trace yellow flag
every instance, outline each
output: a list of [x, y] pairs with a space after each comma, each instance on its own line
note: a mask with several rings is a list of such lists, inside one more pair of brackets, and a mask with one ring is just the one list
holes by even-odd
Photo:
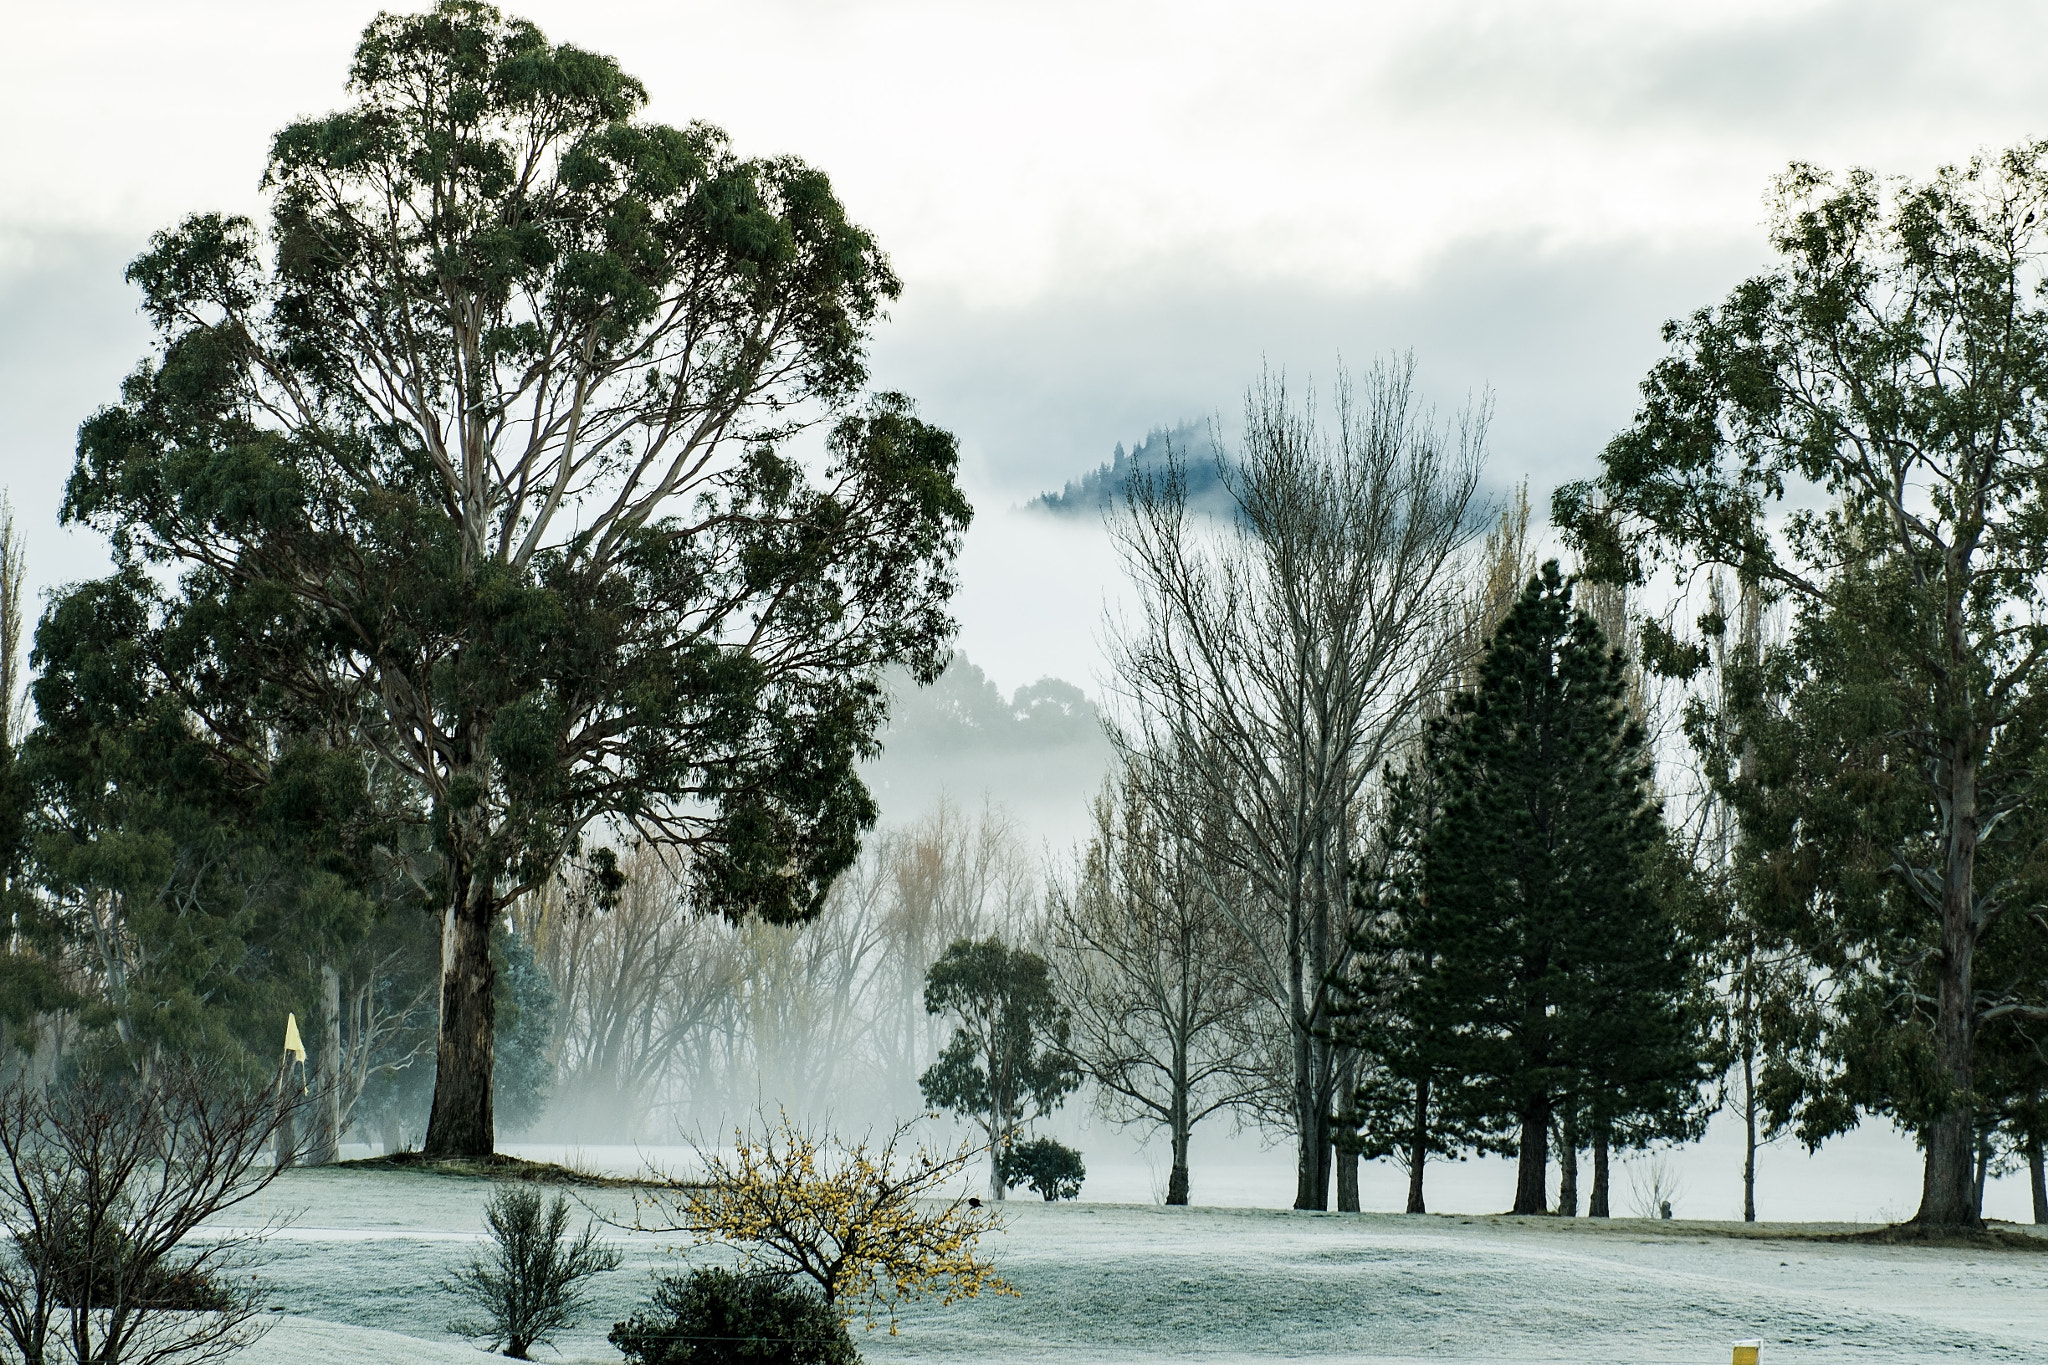
[[284, 1053], [288, 1056], [295, 1056], [302, 1066], [306, 1063], [307, 1055], [296, 1021], [295, 1014], [288, 1013], [284, 1044]]

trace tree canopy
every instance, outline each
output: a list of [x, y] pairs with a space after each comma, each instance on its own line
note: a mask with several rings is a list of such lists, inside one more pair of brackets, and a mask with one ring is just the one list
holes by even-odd
[[[598, 821], [690, 850], [695, 893], [705, 907], [790, 921], [813, 914], [876, 812], [854, 769], [884, 717], [880, 672], [895, 663], [928, 682], [944, 663], [953, 559], [970, 511], [955, 482], [955, 443], [895, 394], [858, 402], [866, 334], [900, 286], [870, 235], [849, 221], [824, 174], [793, 158], [742, 159], [716, 128], [643, 122], [644, 88], [610, 59], [561, 44], [483, 4], [447, 0], [424, 14], [378, 16], [365, 31], [349, 75], [350, 107], [284, 128], [271, 145], [268, 231], [235, 216], [199, 215], [157, 235], [128, 271], [159, 334], [155, 352], [82, 430], [64, 514], [109, 532], [121, 556], [178, 568], [182, 592], [260, 643], [264, 684], [340, 721], [417, 789], [437, 856], [431, 887], [447, 909], [437, 1079], [428, 1151], [477, 1154], [492, 1147], [490, 926], [508, 900], [537, 887]], [[821, 422], [826, 440], [815, 458], [791, 443]]]
[[1821, 1041], [1797, 1102], [1812, 1108], [1811, 1139], [1846, 1125], [1861, 1108], [1889, 1112], [1917, 1133], [1927, 1153], [1920, 1225], [1975, 1225], [1976, 1037], [1997, 1021], [2048, 1017], [2048, 1002], [2008, 977], [1986, 992], [1977, 961], [1989, 934], [2039, 903], [1992, 870], [2031, 866], [2041, 847], [2034, 822], [2010, 818], [2033, 801], [2048, 628], [2042, 597], [2048, 560], [2048, 318], [2041, 261], [2048, 230], [2048, 144], [2035, 143], [1945, 169], [1921, 184], [1795, 165], [1778, 181], [1771, 235], [1782, 264], [1664, 330], [1672, 351], [1645, 379], [1638, 418], [1606, 448], [1598, 479], [1558, 490], [1554, 514], [1601, 574], [1624, 578], [1724, 564], [1744, 583], [1793, 604], [1793, 636], [1772, 660], [1782, 705], [1752, 728], [1764, 763], [1738, 788], [1762, 880], [1795, 902], [1835, 987], [1892, 1001], [1881, 1058], [1842, 1032]]
[[980, 941], [957, 939], [927, 971], [924, 1004], [929, 1015], [951, 1015], [957, 1025], [953, 1036], [919, 1082], [926, 1101], [973, 1119], [986, 1131], [990, 1145], [992, 1198], [1001, 1199], [1005, 1192], [1005, 1160], [1024, 1122], [1055, 1109], [1081, 1080], [1068, 1058], [1070, 1020], [1054, 990], [1050, 969], [1042, 956], [991, 936]]

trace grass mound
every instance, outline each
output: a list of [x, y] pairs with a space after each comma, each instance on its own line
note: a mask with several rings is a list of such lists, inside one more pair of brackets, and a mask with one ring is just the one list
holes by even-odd
[[2039, 1253], [2048, 1252], [2048, 1237], [1994, 1220], [1975, 1228], [1924, 1224], [1912, 1221], [1858, 1232], [1839, 1234], [1820, 1239], [1848, 1243], [1957, 1249], [2010, 1250]]
[[534, 1161], [498, 1152], [483, 1158], [433, 1158], [419, 1152], [400, 1152], [336, 1163], [334, 1168], [365, 1171], [398, 1170], [463, 1178], [475, 1178], [591, 1188], [633, 1188], [654, 1183], [645, 1179], [611, 1176], [557, 1163]]

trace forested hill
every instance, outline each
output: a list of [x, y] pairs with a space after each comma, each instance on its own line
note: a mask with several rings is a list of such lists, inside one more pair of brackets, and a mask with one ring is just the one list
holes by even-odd
[[1095, 514], [1120, 502], [1127, 481], [1135, 470], [1159, 471], [1165, 467], [1169, 446], [1179, 458], [1187, 480], [1190, 503], [1215, 509], [1229, 502], [1219, 471], [1216, 448], [1207, 422], [1183, 422], [1171, 428], [1156, 427], [1129, 453], [1119, 441], [1110, 460], [1075, 481], [1069, 481], [1059, 493], [1043, 493], [1029, 506], [1061, 515]]
[[1035, 833], [1061, 843], [1079, 832], [1088, 804], [1107, 770], [1111, 753], [1094, 702], [1076, 685], [1050, 676], [1020, 687], [1007, 699], [994, 683], [963, 655], [957, 653], [951, 666], [931, 688], [917, 688], [899, 673], [892, 681], [892, 716], [882, 738], [884, 753], [862, 770], [882, 809], [882, 819], [889, 822], [917, 819], [943, 795], [972, 806], [987, 796], [1007, 807]]

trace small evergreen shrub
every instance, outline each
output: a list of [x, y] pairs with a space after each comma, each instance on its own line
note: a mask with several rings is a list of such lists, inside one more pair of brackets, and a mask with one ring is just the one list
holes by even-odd
[[572, 1240], [567, 1234], [568, 1208], [565, 1198], [557, 1193], [550, 1204], [533, 1185], [500, 1188], [486, 1204], [484, 1216], [491, 1243], [488, 1252], [476, 1255], [443, 1286], [470, 1299], [484, 1314], [482, 1321], [456, 1321], [450, 1327], [462, 1335], [489, 1339], [513, 1359], [528, 1359], [531, 1346], [550, 1343], [554, 1333], [574, 1324], [576, 1316], [587, 1304], [586, 1281], [619, 1265], [620, 1253], [598, 1241], [590, 1223]]
[[759, 1271], [738, 1273], [720, 1268], [698, 1269], [685, 1276], [659, 1276], [651, 1309], [615, 1326], [608, 1339], [623, 1353], [629, 1365], [858, 1365], [859, 1357], [843, 1318], [820, 1297], [782, 1276]]
[[90, 1220], [83, 1206], [73, 1205], [42, 1230], [28, 1229], [16, 1237], [20, 1265], [43, 1269], [54, 1301], [63, 1308], [106, 1309], [124, 1305], [173, 1312], [228, 1312], [237, 1305], [238, 1297], [216, 1272], [201, 1264], [141, 1257], [128, 1230], [111, 1221], [101, 1221], [92, 1235], [85, 1231]]
[[1001, 1174], [1005, 1185], [1024, 1185], [1039, 1193], [1046, 1202], [1077, 1197], [1085, 1177], [1085, 1167], [1080, 1153], [1052, 1139], [1040, 1137], [1014, 1144], [1001, 1160]]

